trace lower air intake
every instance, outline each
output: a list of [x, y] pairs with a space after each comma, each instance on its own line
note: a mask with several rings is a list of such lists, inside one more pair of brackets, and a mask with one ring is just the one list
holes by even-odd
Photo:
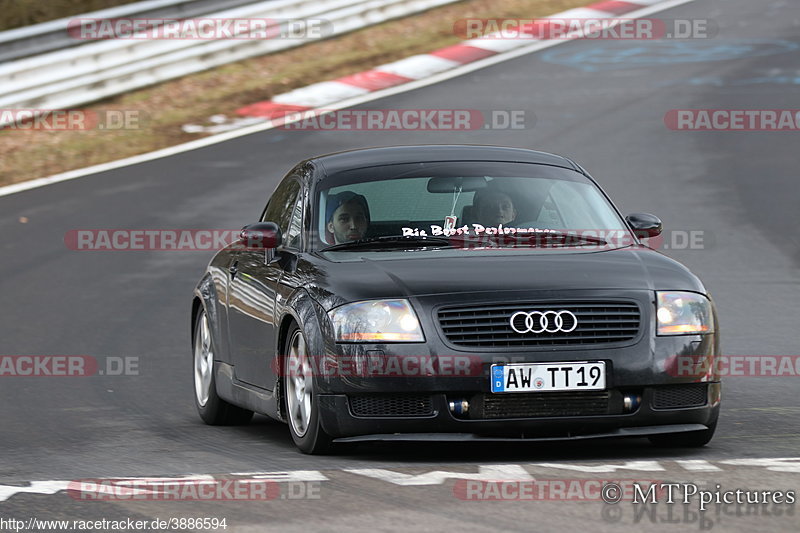
[[692, 383], [694, 384], [661, 386], [654, 388], [652, 403], [653, 409], [672, 409], [704, 406], [707, 402], [707, 383]]
[[412, 396], [378, 395], [365, 395], [361, 396], [349, 396], [349, 404], [353, 415], [363, 417], [418, 417], [431, 416], [433, 412], [431, 397], [419, 395]]
[[476, 413], [480, 418], [488, 419], [505, 418], [583, 416], [605, 415], [610, 414], [610, 395], [608, 391], [594, 391], [590, 392], [566, 392], [519, 394], [514, 395], [488, 394], [483, 396], [482, 412]]

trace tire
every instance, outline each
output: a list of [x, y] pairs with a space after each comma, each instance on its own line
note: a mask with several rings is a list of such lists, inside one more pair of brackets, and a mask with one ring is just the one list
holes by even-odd
[[253, 416], [253, 412], [228, 403], [217, 395], [214, 368], [214, 343], [206, 312], [202, 307], [196, 318], [193, 342], [193, 358], [194, 396], [195, 405], [202, 420], [208, 425], [238, 425], [247, 424]]
[[678, 433], [674, 433], [658, 435], [651, 435], [648, 438], [652, 444], [658, 447], [673, 448], [694, 448], [704, 446], [710, 442], [714, 435], [717, 424], [716, 417], [706, 430]]
[[284, 406], [291, 436], [298, 449], [305, 454], [325, 454], [332, 450], [332, 439], [322, 428], [320, 422], [319, 407], [315, 400], [314, 379], [312, 367], [308, 364], [307, 355], [307, 345], [305, 336], [300, 328], [295, 323], [289, 331], [284, 351], [283, 392]]

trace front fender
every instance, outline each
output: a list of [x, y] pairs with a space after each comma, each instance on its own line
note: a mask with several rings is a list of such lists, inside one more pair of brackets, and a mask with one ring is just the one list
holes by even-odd
[[275, 353], [282, 354], [284, 350], [291, 323], [295, 321], [304, 332], [310, 355], [317, 356], [324, 354], [325, 347], [323, 341], [322, 328], [328, 322], [324, 310], [309, 294], [306, 290], [301, 288], [296, 290], [287, 300], [281, 319], [280, 333], [277, 337], [277, 344]]
[[273, 390], [278, 391], [279, 419], [286, 421], [282, 397], [283, 393], [282, 377], [284, 366], [285, 348], [292, 325], [297, 324], [303, 332], [306, 338], [308, 353], [313, 356], [323, 353], [324, 347], [320, 327], [324, 318], [324, 311], [305, 289], [299, 287], [286, 301], [279, 323], [279, 333], [276, 337], [275, 358], [272, 362], [276, 378]]
[[192, 310], [192, 338], [194, 338], [194, 330], [197, 314], [200, 305], [205, 310], [209, 321], [209, 325], [214, 343], [215, 352], [214, 356], [215, 360], [222, 361], [232, 365], [227, 338], [227, 315], [226, 308], [220, 300], [220, 290], [224, 291], [224, 287], [219, 287], [226, 281], [221, 270], [210, 267], [193, 291], [194, 295]]

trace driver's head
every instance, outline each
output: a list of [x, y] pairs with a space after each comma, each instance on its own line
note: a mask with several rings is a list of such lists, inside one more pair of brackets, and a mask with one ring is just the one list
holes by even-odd
[[473, 202], [475, 206], [477, 219], [481, 224], [489, 226], [496, 226], [500, 224], [507, 224], [513, 221], [517, 216], [517, 212], [514, 206], [513, 201], [509, 195], [500, 191], [483, 190], [477, 193]]
[[350, 191], [345, 191], [328, 197], [326, 208], [326, 218], [328, 231], [333, 234], [336, 244], [362, 239], [366, 233], [370, 222], [369, 208], [365, 197]]

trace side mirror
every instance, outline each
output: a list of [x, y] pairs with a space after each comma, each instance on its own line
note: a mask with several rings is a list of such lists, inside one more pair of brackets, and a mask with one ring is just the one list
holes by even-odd
[[281, 245], [282, 241], [282, 237], [280, 229], [277, 224], [270, 222], [260, 222], [245, 226], [241, 231], [239, 238], [239, 245], [248, 250], [265, 250], [274, 249]]
[[657, 236], [661, 234], [663, 227], [661, 220], [657, 217], [651, 214], [643, 213], [632, 213], [626, 217], [626, 221], [633, 230], [637, 237], [642, 238], [648, 238]]

